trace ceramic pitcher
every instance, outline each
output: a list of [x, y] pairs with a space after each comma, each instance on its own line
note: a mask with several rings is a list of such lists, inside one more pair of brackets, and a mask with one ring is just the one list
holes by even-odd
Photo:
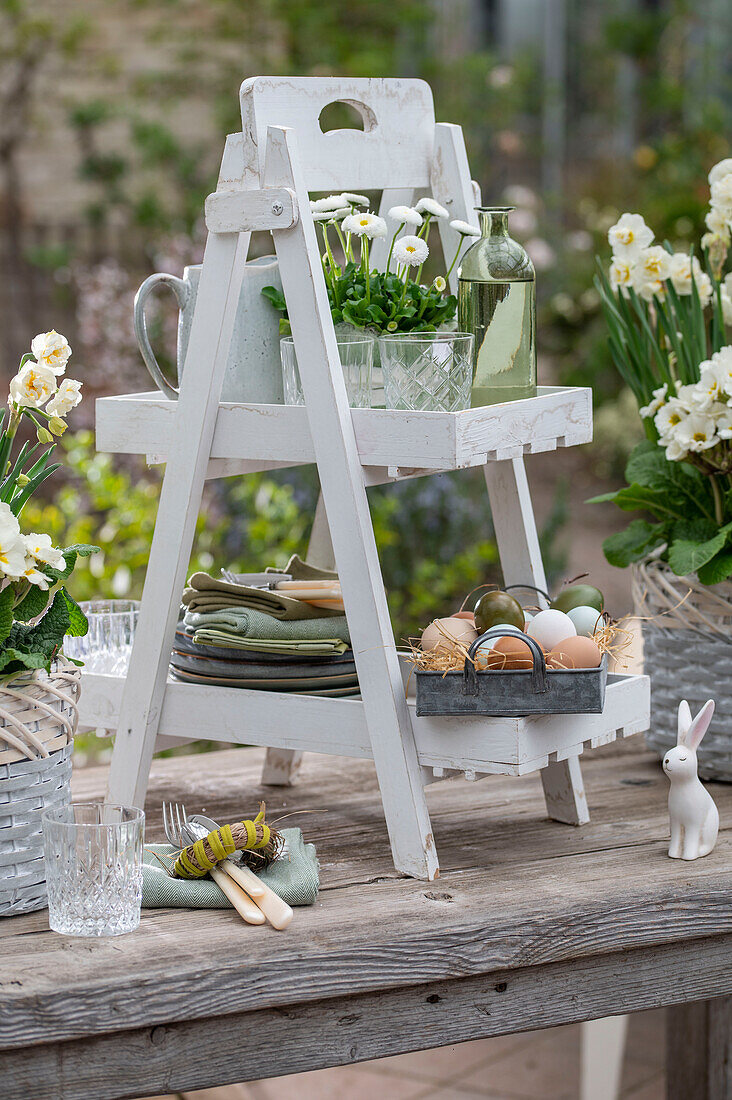
[[[279, 340], [279, 314], [261, 293], [263, 287], [271, 285], [281, 289], [278, 264], [275, 256], [265, 256], [246, 262], [237, 313], [222, 390], [222, 400], [231, 402], [280, 404], [284, 402]], [[167, 273], [154, 273], [143, 282], [136, 295], [134, 305], [134, 324], [137, 341], [144, 361], [158, 388], [169, 397], [177, 398], [179, 389], [165, 378], [156, 359], [148, 337], [144, 307], [149, 295], [156, 287], [165, 286], [172, 290], [179, 307], [177, 342], [177, 371], [179, 380], [185, 361], [202, 265], [184, 267], [183, 278]]]

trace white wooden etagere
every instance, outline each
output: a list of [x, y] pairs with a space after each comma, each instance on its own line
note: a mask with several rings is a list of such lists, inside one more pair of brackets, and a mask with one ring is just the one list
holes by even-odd
[[[550, 817], [578, 825], [589, 818], [577, 759], [585, 743], [598, 744], [648, 728], [648, 683], [644, 677], [611, 676], [603, 715], [500, 719], [417, 718], [405, 692], [389, 616], [366, 494], [367, 485], [480, 464], [485, 473], [505, 582], [546, 586], [522, 456], [591, 439], [591, 391], [578, 388], [544, 388], [534, 399], [451, 414], [349, 409], [308, 198], [310, 192], [380, 190], [382, 210], [430, 193], [456, 218], [474, 222], [476, 199], [460, 127], [435, 123], [431, 91], [423, 81], [263, 78], [247, 79], [241, 88], [242, 132], [227, 138], [217, 190], [206, 202], [207, 244], [178, 402], [154, 393], [101, 399], [97, 404], [97, 446], [102, 450], [144, 454], [167, 463], [128, 678], [85, 675], [82, 721], [117, 729], [108, 792], [113, 801], [142, 804], [157, 734], [269, 746], [265, 781], [288, 781], [302, 750], [374, 759], [396, 868], [412, 876], [433, 880], [440, 870], [423, 788], [434, 779], [460, 773], [472, 779], [491, 773], [541, 772]], [[314, 539], [323, 546], [330, 540], [342, 587], [361, 689], [361, 699], [332, 699], [185, 684], [168, 680], [169, 658], [205, 479], [312, 462], [317, 463], [327, 524], [321, 506]], [[244, 266], [252, 230], [272, 231], [307, 403], [304, 407], [221, 403], [220, 395]], [[354, 106], [363, 119], [363, 130], [320, 131], [322, 109], [337, 100]], [[459, 237], [443, 221], [439, 224], [446, 255], [453, 256]]]

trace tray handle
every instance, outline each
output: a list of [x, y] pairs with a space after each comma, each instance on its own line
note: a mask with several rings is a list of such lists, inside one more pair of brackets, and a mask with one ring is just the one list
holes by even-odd
[[545, 693], [549, 688], [544, 654], [541, 648], [535, 640], [516, 628], [492, 627], [471, 644], [468, 655], [470, 660], [466, 659], [464, 669], [463, 694], [470, 695], [478, 695], [479, 691], [478, 678], [478, 672], [472, 659], [480, 645], [486, 640], [492, 637], [514, 636], [526, 643], [531, 651], [533, 659], [531, 689], [534, 694]]

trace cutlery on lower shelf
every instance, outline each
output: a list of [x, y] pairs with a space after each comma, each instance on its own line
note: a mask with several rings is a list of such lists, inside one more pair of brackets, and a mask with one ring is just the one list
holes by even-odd
[[[278, 930], [284, 930], [292, 922], [293, 910], [285, 901], [243, 864], [235, 863], [230, 873], [236, 872], [237, 880], [247, 892], [259, 889], [262, 893], [256, 896], [256, 903], [272, 926]], [[188, 828], [193, 831], [196, 839], [200, 839], [219, 827], [215, 821], [202, 814], [193, 814], [187, 820]]]
[[[244, 920], [250, 924], [256, 925], [265, 923], [265, 916], [240, 885], [223, 870], [216, 866], [210, 872], [213, 879]], [[163, 803], [163, 824], [166, 837], [171, 844], [178, 848], [185, 848], [200, 838], [186, 827], [188, 822], [183, 804]]]

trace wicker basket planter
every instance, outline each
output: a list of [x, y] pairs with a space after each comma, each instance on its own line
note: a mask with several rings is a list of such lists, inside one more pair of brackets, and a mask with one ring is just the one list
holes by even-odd
[[43, 669], [37, 673], [20, 675], [0, 688], [0, 915], [25, 913], [46, 907], [46, 890], [43, 857], [41, 815], [46, 809], [70, 803], [71, 756], [77, 723], [81, 676], [79, 669], [65, 663], [54, 668], [49, 676]]
[[647, 744], [662, 757], [669, 748], [676, 744], [678, 703], [687, 698], [694, 713], [707, 699], [714, 698], [717, 705], [712, 725], [698, 751], [699, 773], [702, 778], [732, 781], [732, 583], [727, 582], [714, 586], [702, 586], [694, 576], [677, 577], [665, 562], [650, 560], [633, 566], [633, 595], [635, 614], [642, 619], [644, 670], [651, 678], [651, 730], [645, 735]]

